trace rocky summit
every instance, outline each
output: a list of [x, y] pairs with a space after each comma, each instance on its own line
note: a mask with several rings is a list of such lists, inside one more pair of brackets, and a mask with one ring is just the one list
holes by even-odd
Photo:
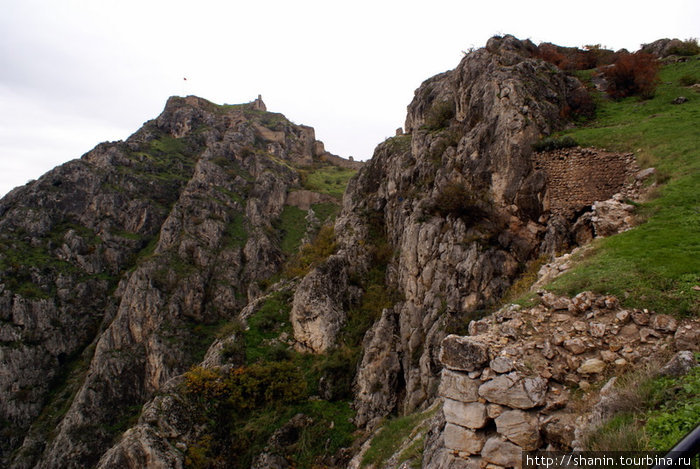
[[[195, 96], [169, 98], [163, 112], [123, 142], [102, 143], [84, 155], [9, 193], [0, 204], [0, 465], [11, 468], [359, 467], [519, 467], [522, 451], [585, 449], [586, 431], [612, 415], [601, 391], [597, 407], [575, 400], [576, 392], [597, 393], [597, 384], [641, 367], [646, 360], [681, 354], [669, 366], [671, 376], [682, 376], [694, 367], [700, 337], [698, 318], [622, 306], [623, 299], [597, 291], [558, 296], [542, 288], [571, 270], [593, 241], [631, 229], [636, 223], [635, 206], [648, 192], [655, 169], [640, 170], [633, 153], [570, 145], [546, 148], [536, 145], [548, 136], [593, 116], [592, 88], [543, 58], [542, 48], [506, 35], [490, 39], [484, 48], [467, 53], [456, 68], [422, 82], [409, 106], [404, 129], [380, 144], [366, 164], [330, 154], [310, 127], [293, 124], [281, 114], [268, 112], [261, 98], [244, 105], [217, 105]], [[503, 303], [520, 286], [532, 290], [528, 307]], [[377, 441], [394, 431], [397, 445], [380, 458]], [[411, 422], [405, 436], [391, 423]]]

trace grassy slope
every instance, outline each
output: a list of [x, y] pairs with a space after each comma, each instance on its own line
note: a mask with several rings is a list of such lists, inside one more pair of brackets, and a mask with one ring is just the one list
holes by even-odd
[[[700, 294], [694, 287], [700, 285], [700, 163], [698, 145], [700, 138], [700, 94], [679, 84], [681, 76], [690, 75], [700, 78], [700, 59], [667, 66], [660, 71], [661, 83], [653, 99], [644, 101], [633, 98], [613, 102], [600, 96], [597, 117], [591, 124], [565, 132], [581, 144], [622, 151], [634, 151], [641, 166], [657, 168], [657, 180], [665, 183], [656, 192], [656, 197], [639, 207], [638, 213], [645, 222], [633, 230], [610, 238], [596, 241], [593, 249], [574, 270], [554, 282], [549, 288], [560, 293], [573, 294], [586, 290], [616, 294], [627, 307], [648, 308], [660, 312], [684, 316], [698, 315]], [[690, 98], [687, 103], [680, 105], [671, 104], [672, 99], [682, 95]]]
[[[647, 308], [679, 316], [699, 316], [699, 293], [694, 287], [700, 285], [700, 156], [698, 148], [700, 140], [700, 94], [679, 84], [681, 77], [693, 76], [700, 82], [700, 61], [697, 56], [686, 63], [668, 65], [660, 71], [661, 82], [653, 99], [644, 101], [633, 98], [612, 102], [599, 95], [597, 117], [591, 124], [564, 132], [585, 146], [594, 146], [621, 151], [634, 151], [640, 166], [657, 168], [657, 182], [662, 183], [649, 200], [638, 207], [638, 214], [643, 223], [631, 231], [593, 242], [594, 249], [582, 259], [577, 267], [551, 284], [549, 288], [560, 293], [573, 294], [586, 289], [615, 294], [629, 307]], [[700, 410], [697, 397], [700, 392], [700, 382], [696, 371], [680, 378], [654, 378], [652, 373], [640, 378], [636, 373], [623, 377], [622, 392], [627, 388], [634, 390], [626, 399], [635, 404], [621, 408], [613, 418], [588, 437], [587, 446], [593, 450], [668, 450], [696, 424]], [[679, 106], [670, 102], [679, 96], [686, 96], [690, 100]]]

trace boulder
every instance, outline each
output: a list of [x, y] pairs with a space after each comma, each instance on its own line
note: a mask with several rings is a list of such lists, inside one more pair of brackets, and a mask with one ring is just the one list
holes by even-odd
[[469, 337], [459, 336], [452, 334], [446, 337], [442, 342], [439, 357], [440, 361], [449, 369], [459, 371], [473, 371], [481, 368], [489, 360], [488, 351], [488, 347], [482, 343]]
[[540, 433], [538, 419], [536, 415], [525, 412], [521, 410], [510, 410], [503, 413], [495, 419], [498, 433], [504, 436], [509, 440], [526, 450], [534, 450], [538, 448], [540, 443]]
[[443, 406], [443, 410], [446, 421], [464, 427], [474, 429], [482, 428], [486, 423], [488, 418], [485, 404], [477, 402], [465, 403], [448, 399], [446, 399]]
[[500, 404], [519, 409], [527, 409], [544, 404], [547, 387], [547, 380], [540, 377], [524, 377], [518, 372], [512, 372], [506, 375], [501, 375], [482, 384], [479, 389], [479, 395], [490, 402]]

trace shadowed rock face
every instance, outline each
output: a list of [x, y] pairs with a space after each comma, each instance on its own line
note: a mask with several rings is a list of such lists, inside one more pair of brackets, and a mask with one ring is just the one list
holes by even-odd
[[[2, 433], [2, 465], [13, 467], [83, 467], [94, 465], [118, 433], [126, 429], [142, 404], [168, 381], [199, 361], [212, 339], [209, 331], [220, 321], [231, 318], [259, 293], [257, 282], [276, 273], [283, 259], [272, 221], [279, 216], [291, 185], [298, 185], [299, 176], [289, 163], [314, 161], [314, 134], [312, 128], [293, 125], [280, 114], [267, 113], [251, 105], [218, 106], [196, 97], [170, 98], [162, 114], [124, 142], [103, 143], [81, 158], [53, 170], [37, 181], [13, 191], [0, 202], [0, 270], [0, 339], [0, 414], [10, 430]], [[152, 435], [144, 431], [143, 449], [114, 460], [143, 461], [152, 450]]]

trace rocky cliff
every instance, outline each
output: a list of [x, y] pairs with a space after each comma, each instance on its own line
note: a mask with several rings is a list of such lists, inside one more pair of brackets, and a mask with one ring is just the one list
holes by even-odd
[[[325, 350], [344, 318], [342, 303], [353, 296], [351, 279], [364, 276], [378, 263], [385, 262], [384, 277], [379, 280], [396, 292], [397, 301], [383, 310], [364, 338], [364, 353], [355, 382], [356, 425], [371, 427], [392, 411], [407, 413], [427, 404], [435, 395], [440, 367], [436, 352], [447, 329], [472, 314], [497, 302], [528, 260], [561, 248], [570, 241], [551, 224], [550, 211], [543, 205], [546, 193], [545, 172], [536, 167], [531, 144], [563, 125], [586, 93], [579, 82], [534, 57], [535, 46], [509, 36], [491, 39], [485, 48], [467, 55], [455, 70], [433, 77], [422, 84], [408, 108], [405, 133], [379, 145], [371, 161], [349, 185], [335, 229], [340, 248], [337, 254], [303, 280], [296, 291], [292, 317], [296, 339], [315, 353]], [[379, 259], [377, 250], [388, 254]]]
[[[196, 97], [170, 98], [163, 113], [124, 142], [105, 143], [0, 200], [0, 400], [2, 465], [16, 468], [101, 467], [358, 467], [370, 436], [388, 416], [426, 410], [429, 420], [408, 444], [424, 441], [423, 467], [465, 467], [472, 462], [510, 465], [518, 448], [571, 447], [573, 411], [567, 408], [565, 385], [585, 386], [589, 377], [636, 362], [646, 350], [679, 348], [696, 339], [697, 324], [674, 324], [672, 317], [620, 310], [616, 299], [588, 294], [571, 299], [542, 294], [541, 306], [522, 311], [506, 307], [488, 319], [476, 320], [486, 309], [494, 308], [531, 262], [629, 227], [631, 207], [618, 194], [634, 195], [645, 177], [634, 164], [632, 155], [578, 148], [536, 153], [532, 145], [593, 109], [585, 87], [576, 78], [539, 59], [534, 44], [509, 36], [492, 38], [484, 48], [468, 53], [456, 68], [423, 82], [409, 105], [404, 132], [379, 144], [369, 163], [350, 162], [327, 152], [310, 127], [294, 125], [281, 115], [267, 112], [261, 99], [246, 105], [218, 106]], [[566, 258], [544, 266], [546, 279], [565, 269]], [[340, 191], [356, 168], [341, 202]]]
[[246, 106], [217, 106], [197, 97], [170, 98], [162, 114], [124, 142], [101, 144], [87, 154], [10, 193], [0, 204], [0, 232], [2, 236], [0, 298], [2, 361], [0, 411], [3, 419], [2, 460], [5, 467], [92, 467], [119, 434], [133, 423], [143, 403], [168, 381], [202, 359], [217, 325], [231, 318], [260, 294], [259, 283], [277, 272], [285, 257], [279, 244], [283, 233], [272, 227], [282, 213], [289, 192], [301, 188], [298, 167], [319, 163], [326, 153], [311, 128], [292, 124], [279, 114], [265, 112], [261, 100]]

